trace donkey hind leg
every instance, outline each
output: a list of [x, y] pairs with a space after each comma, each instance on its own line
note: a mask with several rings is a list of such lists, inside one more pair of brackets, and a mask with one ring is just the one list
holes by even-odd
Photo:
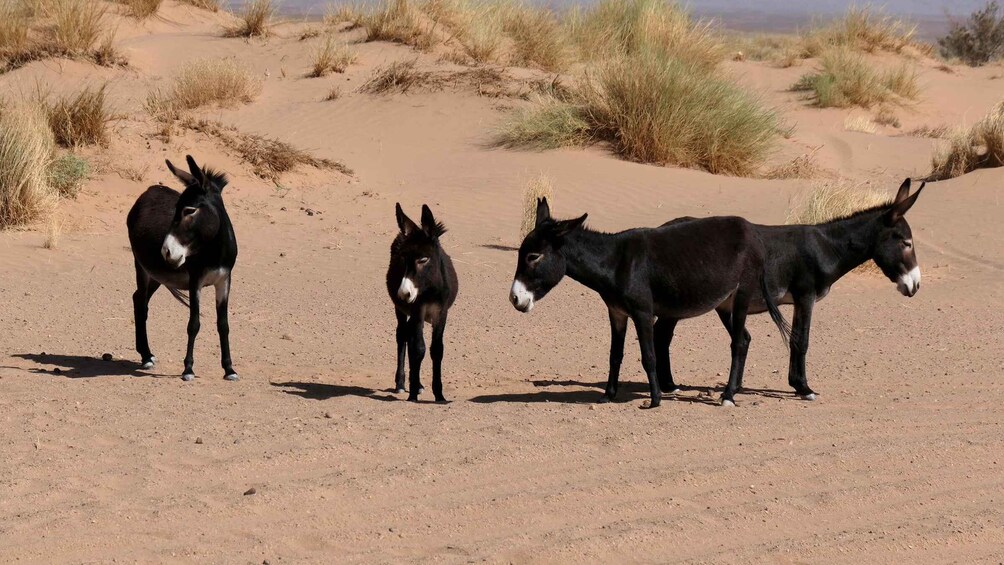
[[432, 340], [430, 350], [433, 367], [433, 375], [432, 388], [436, 402], [445, 403], [446, 399], [443, 394], [442, 375], [442, 361], [444, 353], [444, 345], [443, 338], [447, 321], [447, 315], [446, 311], [442, 311], [433, 325]]
[[611, 330], [611, 343], [610, 348], [608, 382], [604, 393], [599, 400], [600, 403], [610, 402], [616, 399], [617, 394], [620, 368], [622, 363], [627, 324], [627, 315], [619, 311], [610, 308], [609, 315]]
[[406, 354], [410, 337], [410, 331], [408, 321], [408, 316], [395, 308], [395, 312], [397, 319], [396, 337], [397, 353], [397, 366], [395, 376], [395, 393], [401, 394], [405, 392], [405, 370]]
[[410, 367], [409, 382], [409, 401], [417, 401], [419, 393], [423, 390], [420, 379], [420, 368], [426, 352], [426, 347], [423, 332], [424, 321], [421, 315], [412, 315], [410, 322], [410, 331], [408, 347], [408, 358]]
[[731, 325], [730, 329], [732, 359], [728, 384], [722, 395], [722, 406], [735, 406], [734, 395], [738, 391], [743, 375], [749, 344], [748, 333], [745, 328], [745, 324], [749, 305], [749, 296], [740, 289], [735, 296], [731, 317]]
[[228, 306], [229, 295], [231, 284], [231, 278], [229, 274], [226, 278], [220, 281], [215, 284], [216, 297], [217, 327], [220, 341], [221, 353], [221, 365], [225, 372], [224, 379], [228, 381], [238, 381], [239, 377], [232, 367], [232, 361], [230, 349], [229, 335]]
[[198, 283], [198, 277], [190, 277], [194, 281], [190, 285], [189, 307], [190, 305], [189, 320], [187, 329], [188, 339], [186, 355], [184, 362], [184, 369], [181, 380], [188, 381], [194, 380], [195, 376], [193, 369], [194, 363], [194, 348], [196, 337], [200, 329], [199, 308], [201, 289]]
[[659, 318], [654, 325], [654, 341], [656, 357], [656, 370], [661, 392], [673, 394], [680, 392], [672, 377], [670, 357], [670, 347], [678, 320], [674, 319]]
[[[717, 313], [726, 330], [731, 337], [732, 319], [732, 315], [730, 311], [716, 310]], [[748, 330], [744, 328], [744, 334], [743, 336], [748, 347], [751, 341], [751, 336]], [[741, 372], [739, 378], [737, 391], [741, 391], [743, 387], [743, 375]]]
[[656, 372], [656, 357], [654, 341], [654, 317], [645, 313], [634, 317], [635, 326], [641, 351], [642, 364], [648, 378], [650, 388], [651, 400], [648, 408], [657, 408], [661, 403], [661, 392]]
[[136, 271], [137, 289], [133, 296], [134, 310], [134, 319], [136, 338], [136, 349], [141, 357], [142, 369], [147, 370], [153, 368], [156, 362], [156, 358], [150, 350], [147, 331], [148, 307], [150, 298], [159, 287], [160, 283], [150, 278], [137, 261], [135, 265]]
[[794, 313], [790, 345], [790, 357], [788, 381], [789, 385], [793, 387], [798, 395], [807, 400], [816, 400], [816, 393], [807, 385], [807, 380], [805, 363], [807, 350], [809, 345], [809, 336], [812, 312], [815, 300], [814, 295], [794, 297]]

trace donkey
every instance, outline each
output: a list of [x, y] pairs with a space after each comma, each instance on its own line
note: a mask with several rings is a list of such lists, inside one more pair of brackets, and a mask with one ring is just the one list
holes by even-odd
[[715, 217], [655, 228], [641, 228], [607, 235], [583, 227], [587, 214], [572, 220], [553, 220], [546, 198], [538, 200], [535, 227], [522, 242], [509, 299], [517, 310], [528, 313], [565, 275], [598, 292], [608, 307], [611, 335], [609, 380], [600, 402], [615, 400], [628, 318], [634, 322], [641, 349], [642, 363], [649, 382], [652, 409], [660, 405], [662, 392], [676, 392], [670, 377], [665, 332], [680, 319], [698, 316], [715, 309], [730, 321], [732, 360], [728, 386], [722, 396], [723, 405], [734, 405], [733, 396], [742, 377], [750, 340], [744, 324], [751, 301], [761, 296], [783, 336], [788, 334], [787, 326], [773, 298], [764, 291], [774, 285], [765, 279], [765, 250], [752, 225], [739, 217]]
[[[899, 292], [907, 297], [913, 297], [920, 289], [921, 273], [914, 249], [912, 231], [904, 216], [915, 203], [926, 182], [910, 195], [911, 180], [907, 178], [901, 185], [893, 201], [817, 225], [766, 226], [754, 224], [754, 229], [765, 245], [768, 255], [767, 265], [770, 297], [782, 303], [794, 305], [794, 314], [790, 339], [789, 384], [804, 400], [816, 400], [816, 393], [808, 385], [805, 365], [813, 305], [828, 294], [831, 286], [850, 271], [869, 260], [873, 260], [889, 280], [895, 283]], [[751, 313], [763, 313], [770, 306], [758, 298], [751, 303]], [[664, 344], [666, 365], [669, 372], [669, 351], [673, 330], [671, 326]], [[687, 217], [667, 222], [664, 226], [683, 225], [696, 219]], [[730, 328], [728, 317], [722, 316], [726, 329]]]
[[149, 347], [146, 327], [149, 299], [162, 284], [183, 304], [189, 307], [188, 340], [182, 380], [193, 380], [193, 349], [200, 326], [199, 312], [201, 288], [211, 285], [215, 287], [217, 322], [225, 380], [235, 381], [239, 378], [232, 366], [229, 338], [228, 305], [232, 274], [238, 251], [234, 230], [223, 203], [222, 190], [228, 183], [227, 175], [207, 168], [201, 168], [189, 154], [186, 159], [190, 172], [178, 169], [168, 160], [167, 168], [186, 185], [182, 193], [162, 185], [150, 186], [137, 200], [127, 216], [128, 233], [135, 262], [137, 289], [133, 296], [136, 333], [136, 348], [141, 357], [144, 369], [152, 368], [157, 361]]
[[443, 338], [449, 310], [458, 295], [458, 278], [451, 259], [440, 245], [439, 238], [447, 231], [444, 225], [435, 219], [428, 205], [422, 205], [421, 228], [404, 214], [400, 204], [396, 204], [396, 218], [400, 231], [391, 245], [390, 262], [386, 276], [387, 290], [394, 304], [397, 321], [396, 337], [397, 347], [397, 368], [395, 378], [395, 393], [405, 393], [405, 354], [410, 362], [409, 401], [416, 401], [423, 388], [420, 379], [420, 368], [426, 352], [423, 329], [426, 322], [433, 326], [431, 349], [433, 365], [433, 393], [437, 402], [446, 402], [443, 392], [442, 381]]

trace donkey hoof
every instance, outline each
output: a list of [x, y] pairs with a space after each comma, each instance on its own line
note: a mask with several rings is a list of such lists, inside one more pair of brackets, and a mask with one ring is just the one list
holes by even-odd
[[413, 402], [417, 403], [418, 401], [418, 395], [416, 394], [412, 394], [414, 395], [409, 395], [409, 397], [407, 399], [408, 402]]
[[729, 399], [722, 399], [721, 404], [722, 407], [734, 408], [736, 405], [734, 401]]
[[670, 394], [674, 395], [679, 394], [683, 391], [678, 387], [673, 387], [671, 390], [667, 391], [663, 391], [665, 395], [666, 394]]
[[595, 402], [598, 404], [604, 404], [613, 402], [614, 398], [610, 395], [605, 393]]
[[816, 394], [814, 393], [810, 393], [802, 395], [801, 396], [802, 399], [808, 401], [815, 401], [816, 399]]
[[439, 404], [447, 404], [450, 402], [444, 397], [440, 397], [435, 399], [435, 402]]
[[152, 357], [142, 362], [141, 369], [146, 370], [152, 369], [156, 363], [156, 357]]
[[190, 373], [186, 373], [181, 376], [181, 379], [186, 382], [192, 381], [195, 377], [195, 375]]
[[396, 387], [395, 392], [397, 394], [402, 394], [406, 392], [405, 388], [402, 386], [398, 386], [400, 387]]
[[224, 376], [224, 380], [229, 381], [238, 381], [239, 379], [239, 375], [235, 373], [234, 373], [229, 374]]

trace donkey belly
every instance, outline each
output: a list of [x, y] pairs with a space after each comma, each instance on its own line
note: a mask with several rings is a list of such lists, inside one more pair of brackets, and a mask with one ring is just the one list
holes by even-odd
[[659, 302], [656, 306], [656, 314], [661, 317], [680, 319], [696, 317], [703, 315], [717, 308], [725, 302], [731, 303], [735, 293], [734, 289], [706, 293], [699, 296], [683, 296], [667, 297]]
[[152, 269], [143, 264], [144, 271], [154, 280], [167, 287], [182, 290], [189, 290], [189, 273], [185, 270]]

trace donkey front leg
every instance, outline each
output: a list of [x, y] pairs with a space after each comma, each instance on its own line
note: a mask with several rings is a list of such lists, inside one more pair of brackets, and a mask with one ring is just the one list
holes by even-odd
[[137, 289], [133, 296], [134, 310], [134, 319], [136, 339], [136, 349], [141, 357], [142, 369], [147, 370], [153, 368], [156, 362], [156, 358], [150, 350], [148, 340], [147, 325], [149, 301], [153, 294], [159, 287], [160, 283], [150, 278], [137, 261], [136, 266]]
[[737, 291], [733, 304], [730, 332], [731, 338], [731, 348], [732, 358], [728, 384], [722, 395], [722, 406], [735, 406], [734, 396], [740, 386], [742, 379], [750, 341], [746, 332], [745, 325], [749, 304], [749, 296]]
[[395, 393], [400, 394], [405, 392], [405, 370], [406, 354], [410, 337], [410, 330], [408, 322], [408, 315], [403, 313], [395, 308], [395, 312], [397, 319], [396, 337], [397, 353], [397, 366], [395, 376]]
[[447, 319], [447, 314], [444, 310], [433, 325], [432, 340], [430, 351], [433, 365], [433, 375], [432, 388], [436, 402], [446, 402], [443, 392], [442, 379], [442, 361], [444, 353], [444, 344], [443, 340]]
[[423, 390], [420, 380], [420, 368], [426, 352], [426, 347], [423, 332], [424, 322], [420, 313], [411, 316], [410, 325], [410, 333], [408, 347], [408, 355], [410, 367], [409, 384], [409, 392], [408, 401], [417, 402], [419, 393]]
[[649, 381], [651, 397], [649, 408], [657, 408], [661, 402], [661, 392], [656, 371], [656, 357], [654, 341], [654, 316], [647, 314], [634, 315], [635, 325], [641, 351], [642, 364]]
[[231, 278], [229, 275], [224, 279], [215, 284], [216, 296], [217, 326], [220, 341], [221, 353], [221, 363], [225, 373], [224, 379], [228, 381], [238, 381], [239, 377], [232, 366], [229, 338], [228, 307], [228, 302], [231, 283]]
[[196, 337], [200, 329], [199, 306], [199, 302], [201, 290], [199, 285], [197, 276], [191, 274], [190, 279], [195, 282], [190, 283], [190, 316], [187, 329], [188, 335], [187, 351], [184, 363], [184, 371], [181, 379], [185, 381], [190, 381], [194, 379], [195, 375], [193, 371], [194, 359], [194, 348]]
[[812, 312], [815, 301], [815, 296], [809, 294], [794, 297], [794, 312], [790, 345], [790, 358], [788, 379], [789, 385], [793, 387], [798, 395], [807, 400], [815, 400], [816, 396], [813, 390], [808, 386], [805, 365], [806, 355], [809, 344], [809, 336]]
[[620, 369], [622, 362], [627, 323], [627, 315], [610, 307], [609, 315], [611, 330], [611, 340], [609, 360], [609, 368], [608, 381], [604, 395], [600, 398], [599, 402], [604, 403], [614, 401], [617, 395]]
[[664, 393], [676, 393], [680, 390], [675, 383], [672, 376], [670, 358], [670, 347], [678, 320], [674, 319], [659, 318], [656, 322], [654, 328], [654, 336], [656, 359], [656, 370], [661, 390]]

